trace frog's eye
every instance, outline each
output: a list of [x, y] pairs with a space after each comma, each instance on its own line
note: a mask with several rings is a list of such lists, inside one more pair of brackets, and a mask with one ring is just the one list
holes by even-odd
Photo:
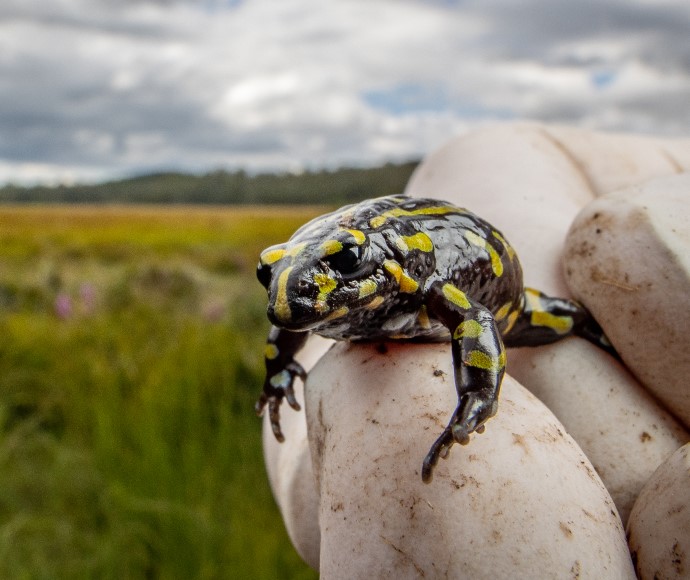
[[362, 247], [354, 244], [343, 244], [343, 248], [339, 251], [326, 257], [326, 261], [332, 269], [345, 275], [354, 273], [362, 263], [363, 253]]

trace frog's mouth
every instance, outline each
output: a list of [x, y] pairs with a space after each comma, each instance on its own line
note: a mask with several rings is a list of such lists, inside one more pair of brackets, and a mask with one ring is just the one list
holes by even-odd
[[[325, 264], [320, 263], [316, 266], [308, 269], [298, 269], [291, 266], [272, 279], [268, 289], [269, 300], [267, 315], [272, 324], [287, 330], [298, 331], [308, 331], [331, 326], [335, 320], [342, 324], [342, 319], [353, 311], [362, 308], [372, 309], [379, 306], [384, 300], [379, 295], [387, 288], [389, 281], [382, 269], [372, 275], [361, 278], [352, 278], [327, 268]], [[367, 272], [372, 266], [367, 266]]]
[[272, 324], [281, 328], [297, 332], [308, 331], [318, 326], [324, 318], [317, 314], [312, 306], [302, 304], [303, 301], [297, 300], [293, 300], [289, 305], [287, 310], [283, 307], [278, 306], [273, 302], [269, 303], [267, 310], [267, 317]]
[[267, 309], [267, 315], [271, 323], [287, 330], [300, 331], [307, 331], [318, 325], [322, 318], [319, 307], [319, 287], [313, 280], [315, 274], [311, 273], [295, 276], [290, 276], [294, 268], [290, 267], [283, 271], [268, 289], [269, 301]]

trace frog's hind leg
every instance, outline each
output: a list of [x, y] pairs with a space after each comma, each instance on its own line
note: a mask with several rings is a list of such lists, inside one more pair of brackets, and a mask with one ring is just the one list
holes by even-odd
[[506, 347], [537, 346], [552, 343], [571, 335], [579, 336], [587, 340], [618, 358], [618, 355], [599, 325], [589, 312], [580, 304], [572, 300], [550, 297], [532, 288], [525, 288], [521, 300], [519, 314], [510, 328], [504, 331], [503, 338]]

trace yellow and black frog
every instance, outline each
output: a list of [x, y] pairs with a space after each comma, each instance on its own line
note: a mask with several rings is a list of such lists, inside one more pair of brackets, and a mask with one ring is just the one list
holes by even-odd
[[571, 300], [549, 297], [536, 290], [524, 287], [521, 266], [515, 252], [500, 231], [471, 212], [434, 199], [411, 198], [400, 195], [368, 200], [317, 218], [298, 229], [288, 242], [268, 248], [261, 255], [256, 275], [268, 292], [268, 317], [272, 324], [265, 349], [266, 379], [256, 410], [261, 415], [267, 405], [273, 433], [282, 442], [278, 410], [284, 397], [294, 410], [300, 408], [293, 394], [294, 378], [305, 379], [306, 373], [294, 357], [312, 332], [336, 340], [366, 341], [393, 340], [451, 341], [458, 405], [448, 425], [432, 446], [423, 463], [422, 478], [430, 482], [434, 466], [455, 442], [466, 444], [472, 432], [483, 432], [485, 422], [496, 413], [499, 390], [506, 366], [505, 347], [543, 345], [576, 334], [615, 354], [598, 324], [582, 306]]

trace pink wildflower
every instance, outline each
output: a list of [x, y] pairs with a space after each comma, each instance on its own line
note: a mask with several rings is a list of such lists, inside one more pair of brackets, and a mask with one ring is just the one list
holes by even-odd
[[72, 301], [69, 295], [63, 293], [59, 293], [56, 298], [54, 306], [55, 310], [55, 314], [61, 319], [65, 320], [71, 317], [73, 310]]

